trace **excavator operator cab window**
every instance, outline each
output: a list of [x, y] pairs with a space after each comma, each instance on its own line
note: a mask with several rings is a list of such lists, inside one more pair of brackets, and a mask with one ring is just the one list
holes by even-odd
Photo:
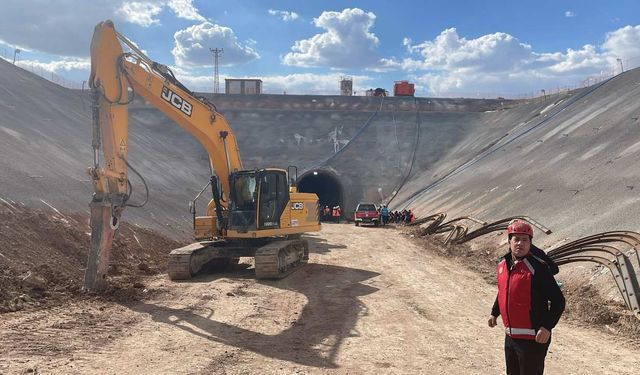
[[280, 218], [289, 200], [289, 189], [286, 172], [278, 170], [261, 170], [259, 171], [243, 171], [234, 173], [230, 176], [231, 188], [231, 197], [229, 217], [229, 229], [244, 232], [259, 229], [275, 229], [280, 227]]
[[250, 209], [255, 208], [255, 204], [257, 199], [257, 182], [254, 174], [250, 174], [236, 176], [238, 177], [234, 179], [234, 185], [235, 199], [232, 200], [234, 207], [231, 209]]
[[250, 172], [239, 172], [235, 173], [230, 176], [231, 184], [229, 223], [229, 228], [235, 230], [241, 231], [256, 230], [256, 212], [258, 193], [258, 185], [257, 174], [254, 170]]
[[267, 171], [261, 171], [259, 179], [260, 180], [259, 219], [259, 229], [272, 229], [280, 227], [280, 218], [289, 200], [289, 188], [285, 171], [265, 170]]

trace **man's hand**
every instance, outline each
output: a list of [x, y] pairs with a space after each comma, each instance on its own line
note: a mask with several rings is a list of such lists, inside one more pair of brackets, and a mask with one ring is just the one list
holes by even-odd
[[488, 318], [488, 326], [492, 328], [496, 326], [497, 324], [497, 317], [493, 316], [490, 316], [489, 320]]
[[537, 333], [535, 339], [536, 342], [541, 344], [545, 344], [549, 341], [551, 333], [551, 332], [544, 327], [540, 327], [540, 328]]

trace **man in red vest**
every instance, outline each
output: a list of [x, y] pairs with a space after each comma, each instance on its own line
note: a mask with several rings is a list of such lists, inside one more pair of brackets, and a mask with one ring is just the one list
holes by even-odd
[[514, 221], [507, 228], [510, 251], [502, 258], [497, 267], [498, 293], [488, 323], [491, 328], [497, 325], [497, 317], [501, 315], [505, 328], [505, 349], [506, 369], [508, 375], [538, 375], [544, 373], [544, 363], [551, 339], [551, 331], [557, 324], [564, 310], [565, 299], [549, 268], [544, 259], [531, 252], [533, 232], [532, 226], [523, 221]]
[[335, 205], [332, 210], [332, 214], [333, 220], [337, 223], [339, 223], [341, 214], [340, 206], [339, 205]]

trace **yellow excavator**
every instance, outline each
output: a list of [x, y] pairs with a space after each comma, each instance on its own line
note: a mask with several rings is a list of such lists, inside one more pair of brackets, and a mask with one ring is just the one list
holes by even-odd
[[[105, 285], [112, 242], [126, 206], [140, 207], [129, 202], [132, 191], [128, 176], [129, 170], [139, 175], [128, 161], [128, 106], [136, 93], [195, 137], [208, 153], [211, 180], [189, 204], [195, 235], [195, 242], [182, 248], [172, 250], [169, 256], [168, 273], [172, 280], [189, 279], [209, 263], [227, 264], [238, 261], [240, 257], [254, 257], [256, 278], [281, 279], [308, 261], [308, 243], [300, 237], [302, 233], [320, 230], [318, 198], [315, 194], [296, 192], [297, 169], [293, 166], [286, 169], [268, 168], [244, 171], [234, 134], [225, 119], [208, 100], [197, 96], [178, 81], [167, 66], [152, 61], [132, 42], [115, 30], [113, 22], [108, 20], [96, 25], [91, 43], [91, 71], [89, 82], [92, 92], [92, 110], [94, 165], [87, 170], [93, 181], [94, 194], [91, 203], [91, 245], [84, 283], [86, 289], [102, 289]], [[210, 187], [212, 196], [204, 216], [196, 216], [196, 199]], [[104, 165], [100, 164], [100, 147], [104, 154]]]

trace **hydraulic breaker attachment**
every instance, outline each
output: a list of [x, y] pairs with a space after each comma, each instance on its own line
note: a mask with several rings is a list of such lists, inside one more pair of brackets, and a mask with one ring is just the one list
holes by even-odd
[[97, 199], [94, 195], [94, 198], [90, 204], [91, 212], [90, 224], [91, 228], [91, 246], [84, 278], [84, 289], [97, 290], [103, 289], [106, 285], [106, 276], [108, 271], [109, 261], [112, 245], [116, 230], [119, 225], [119, 214], [114, 215], [113, 204], [107, 199]]

